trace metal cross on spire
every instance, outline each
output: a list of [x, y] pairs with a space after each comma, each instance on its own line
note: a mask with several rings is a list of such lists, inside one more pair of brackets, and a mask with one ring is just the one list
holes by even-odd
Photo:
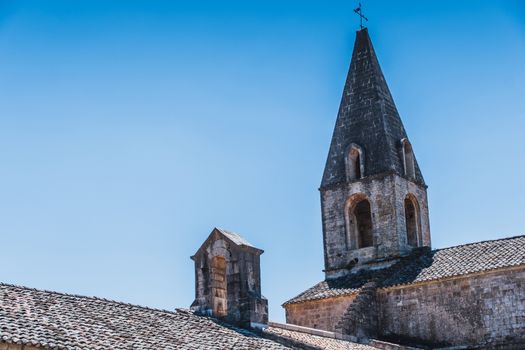
[[360, 17], [360, 28], [362, 29], [364, 28], [363, 23], [363, 18], [366, 21], [368, 21], [368, 18], [363, 15], [362, 10], [362, 6], [360, 2], [359, 1], [359, 5], [356, 9], [352, 10]]

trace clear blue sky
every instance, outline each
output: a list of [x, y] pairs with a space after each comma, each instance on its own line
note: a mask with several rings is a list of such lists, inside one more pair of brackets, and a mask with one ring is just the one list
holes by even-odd
[[[0, 7], [0, 281], [72, 293], [93, 295], [166, 309], [190, 306], [194, 293], [193, 254], [215, 225], [238, 232], [262, 250], [263, 294], [269, 299], [271, 319], [283, 321], [281, 303], [322, 279], [323, 260], [319, 186], [358, 22], [352, 12], [355, 1], [3, 1]], [[525, 233], [525, 163], [525, 1], [371, 1], [363, 0], [372, 39], [429, 188], [432, 243], [435, 248]]]

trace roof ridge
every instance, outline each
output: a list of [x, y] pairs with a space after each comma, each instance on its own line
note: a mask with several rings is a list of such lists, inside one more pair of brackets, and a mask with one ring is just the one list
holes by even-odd
[[154, 311], [172, 314], [176, 314], [180, 315], [193, 313], [189, 310], [180, 308], [176, 308], [175, 310], [170, 310], [158, 308], [151, 307], [114, 300], [101, 297], [61, 292], [57, 291], [36, 288], [2, 282], [0, 282], [0, 287], [10, 287], [24, 290], [29, 291], [33, 291], [56, 295], [61, 296], [78, 298], [87, 299], [95, 301], [127, 306], [145, 310]]
[[285, 330], [294, 331], [306, 334], [329, 338], [336, 339], [336, 333], [334, 332], [324, 330], [315, 328], [286, 323], [282, 323], [270, 321], [268, 323], [268, 327], [280, 328]]
[[520, 238], [525, 238], [525, 233], [521, 235], [513, 236], [494, 239], [489, 239], [481, 241], [467, 243], [441, 248], [433, 249], [432, 252], [440, 251], [450, 249], [467, 246], [470, 246], [485, 243], [498, 241], [502, 241], [515, 239]]

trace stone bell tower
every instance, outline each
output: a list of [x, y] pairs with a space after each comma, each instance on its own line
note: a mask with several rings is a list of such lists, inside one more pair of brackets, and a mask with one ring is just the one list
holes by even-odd
[[430, 236], [426, 186], [411, 145], [382, 72], [367, 30], [365, 27], [357, 32], [352, 58], [344, 89], [320, 188], [322, 209], [325, 267], [326, 278], [341, 276], [362, 268], [377, 268], [388, 265], [398, 257], [408, 254], [415, 247], [430, 246]]
[[195, 261], [195, 299], [191, 306], [192, 310], [203, 315], [212, 316], [240, 326], [256, 328], [268, 323], [268, 309], [267, 300], [261, 294], [260, 263], [260, 256], [264, 251], [253, 246], [239, 235], [235, 233], [221, 229], [215, 228], [191, 259]]

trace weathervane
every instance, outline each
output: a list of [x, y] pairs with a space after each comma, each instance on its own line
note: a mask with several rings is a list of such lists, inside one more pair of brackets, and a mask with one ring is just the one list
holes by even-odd
[[366, 21], [368, 21], [368, 18], [363, 15], [362, 10], [362, 6], [360, 2], [359, 1], [359, 6], [357, 8], [353, 10], [360, 18], [360, 28], [362, 29], [364, 28], [363, 23], [363, 18]]

